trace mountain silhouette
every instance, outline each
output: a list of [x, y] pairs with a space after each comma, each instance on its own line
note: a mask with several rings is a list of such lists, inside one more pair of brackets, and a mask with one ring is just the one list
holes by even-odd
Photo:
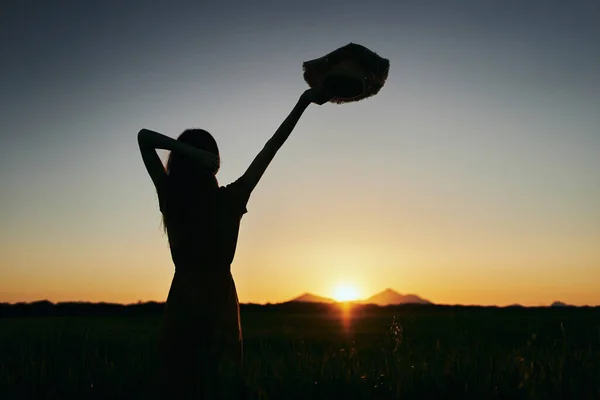
[[[412, 294], [403, 295], [389, 288], [364, 300], [360, 300], [350, 301], [354, 304], [372, 304], [381, 306], [407, 304], [432, 304], [431, 302], [420, 297], [418, 295]], [[337, 303], [337, 301], [333, 299], [320, 296], [309, 293], [305, 293], [289, 301], [290, 302], [319, 303], [327, 303], [325, 304]]]
[[290, 302], [294, 302], [315, 303], [335, 303], [336, 301], [332, 299], [320, 296], [315, 295], [310, 293], [305, 293], [289, 301]]
[[410, 304], [432, 304], [431, 302], [420, 297], [414, 294], [410, 294], [404, 295], [397, 292], [389, 288], [376, 294], [361, 302], [363, 304], [373, 304], [383, 306], [389, 305]]

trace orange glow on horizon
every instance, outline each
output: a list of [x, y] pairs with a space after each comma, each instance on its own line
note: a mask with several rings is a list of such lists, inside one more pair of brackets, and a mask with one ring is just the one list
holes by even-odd
[[358, 290], [353, 286], [349, 284], [340, 284], [335, 288], [333, 297], [335, 301], [344, 302], [358, 300], [359, 296]]

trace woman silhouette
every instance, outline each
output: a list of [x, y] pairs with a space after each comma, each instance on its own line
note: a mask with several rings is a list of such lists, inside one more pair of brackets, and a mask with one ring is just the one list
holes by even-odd
[[[310, 89], [304, 92], [291, 112], [240, 178], [227, 186], [219, 187], [216, 177], [220, 164], [217, 143], [209, 133], [200, 129], [185, 130], [176, 140], [143, 128], [137, 136], [143, 161], [157, 191], [164, 228], [167, 233], [175, 270], [166, 305], [160, 350], [164, 371], [166, 397], [176, 399], [193, 397], [212, 398], [241, 398], [243, 387], [241, 378], [242, 342], [238, 297], [230, 269], [235, 253], [241, 217], [246, 213], [246, 205], [253, 190], [277, 152], [287, 139], [305, 110], [312, 103], [322, 105], [332, 98], [322, 90]], [[155, 149], [171, 150], [165, 169]]]

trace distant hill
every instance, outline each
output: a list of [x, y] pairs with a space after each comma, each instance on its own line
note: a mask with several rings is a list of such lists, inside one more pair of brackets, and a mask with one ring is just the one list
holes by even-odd
[[336, 301], [332, 299], [320, 296], [315, 295], [310, 293], [305, 293], [287, 302], [293, 302], [314, 303], [335, 303]]
[[[389, 288], [372, 296], [365, 300], [358, 300], [351, 302], [354, 304], [364, 305], [371, 304], [382, 306], [408, 304], [434, 304], [429, 301], [422, 298], [416, 295], [412, 294], [403, 295]], [[321, 303], [330, 304], [337, 303], [337, 301], [333, 299], [320, 296], [309, 293], [305, 293], [287, 302], [308, 303]]]
[[552, 303], [550, 307], [568, 307], [571, 306], [563, 302], [559, 301], [556, 301]]
[[397, 292], [389, 288], [385, 290], [372, 296], [365, 300], [359, 303], [366, 304], [375, 304], [381, 306], [391, 305], [410, 304], [432, 304], [431, 302], [422, 298], [417, 295], [413, 294], [408, 294], [404, 295]]

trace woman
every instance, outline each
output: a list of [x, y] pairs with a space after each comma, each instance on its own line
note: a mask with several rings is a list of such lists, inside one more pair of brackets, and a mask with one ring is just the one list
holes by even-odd
[[[246, 213], [246, 205], [250, 195], [277, 152], [286, 140], [310, 103], [322, 105], [332, 98], [324, 90], [310, 89], [304, 92], [291, 112], [240, 178], [227, 186], [219, 187], [216, 175], [219, 169], [219, 150], [214, 138], [206, 131], [198, 129], [185, 130], [176, 140], [143, 128], [138, 135], [138, 142], [144, 163], [157, 191], [164, 227], [167, 233], [175, 272], [166, 304], [163, 333], [160, 347], [164, 371], [166, 395], [170, 398], [183, 398], [197, 396], [204, 398], [239, 398], [242, 386], [240, 372], [242, 357], [242, 339], [237, 292], [230, 270], [236, 247], [241, 217]], [[171, 150], [165, 170], [156, 149]]]

